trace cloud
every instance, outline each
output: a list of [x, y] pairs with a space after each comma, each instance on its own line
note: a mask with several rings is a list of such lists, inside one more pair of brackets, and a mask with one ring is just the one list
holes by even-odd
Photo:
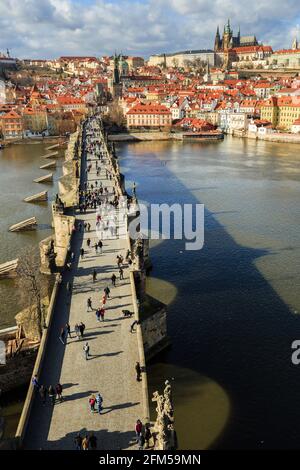
[[236, 31], [240, 24], [242, 35], [255, 34], [259, 40], [272, 45], [274, 48], [289, 47], [300, 20], [298, 0], [285, 0], [284, 7], [281, 0], [261, 0], [251, 3], [247, 0], [118, 0], [0, 0], [0, 50], [11, 49], [14, 56], [20, 57], [49, 58], [67, 54], [88, 55], [97, 55], [110, 54], [117, 50], [127, 53], [147, 56], [154, 53], [197, 48], [212, 48], [215, 31], [218, 23], [221, 29], [229, 16]]

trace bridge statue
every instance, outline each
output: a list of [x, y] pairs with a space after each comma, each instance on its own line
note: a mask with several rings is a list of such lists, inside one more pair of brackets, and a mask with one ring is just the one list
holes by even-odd
[[154, 426], [153, 433], [155, 437], [155, 450], [177, 450], [177, 441], [176, 432], [174, 426], [174, 413], [172, 396], [172, 392], [170, 382], [167, 380], [165, 383], [165, 388], [163, 393], [161, 396], [156, 390], [153, 394], [152, 402], [157, 402], [156, 410], [157, 414], [157, 418]]

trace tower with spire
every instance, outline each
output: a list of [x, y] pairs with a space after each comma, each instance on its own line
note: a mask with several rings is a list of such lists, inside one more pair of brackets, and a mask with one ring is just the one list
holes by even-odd
[[216, 37], [215, 35], [214, 51], [216, 52], [221, 50], [222, 44], [222, 43], [219, 30], [219, 25], [217, 28]]
[[229, 18], [227, 24], [224, 28], [223, 43], [223, 49], [226, 50], [233, 46], [232, 36], [233, 36], [230, 24], [230, 20]]
[[253, 46], [258, 45], [257, 39], [256, 39], [255, 35], [245, 36], [241, 36], [240, 26], [236, 35], [235, 36], [231, 27], [230, 20], [229, 18], [227, 22], [224, 26], [223, 32], [223, 36], [221, 38], [220, 33], [219, 26], [217, 27], [217, 31], [215, 36], [214, 49], [215, 52], [223, 52], [228, 49], [237, 47], [246, 46]]
[[299, 48], [297, 37], [295, 37], [292, 44], [292, 48], [293, 50], [297, 50]]

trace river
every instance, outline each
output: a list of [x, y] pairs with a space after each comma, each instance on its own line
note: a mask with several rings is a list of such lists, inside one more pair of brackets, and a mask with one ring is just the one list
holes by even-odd
[[223, 142], [211, 143], [149, 142], [117, 144], [121, 170], [125, 174], [128, 190], [136, 182], [138, 199], [151, 203], [203, 203], [205, 207], [205, 241], [203, 249], [196, 251], [185, 251], [184, 240], [154, 241], [151, 246], [151, 256], [154, 268], [148, 281], [147, 292], [168, 304], [168, 330], [173, 346], [148, 366], [150, 390], [162, 389], [165, 378], [172, 380], [174, 392], [176, 425], [180, 448], [188, 449], [295, 448], [299, 446], [300, 424], [300, 396], [299, 392], [300, 368], [291, 363], [291, 344], [294, 339], [300, 339], [300, 185], [299, 146], [227, 137]]
[[[176, 425], [180, 448], [192, 449], [215, 448], [294, 448], [299, 446], [300, 424], [300, 401], [299, 394], [300, 368], [291, 364], [291, 341], [300, 338], [300, 241], [300, 193], [299, 146], [226, 137], [224, 142], [215, 143], [143, 142], [117, 145], [121, 168], [125, 175], [128, 189], [135, 179], [139, 198], [148, 202], [205, 203], [205, 244], [201, 251], [185, 251], [183, 241], [157, 241], [151, 244], [151, 256], [154, 268], [148, 282], [148, 292], [168, 304], [168, 332], [172, 339], [172, 347], [148, 366], [150, 390], [162, 389], [165, 378], [172, 380], [174, 392]], [[18, 257], [25, 245], [35, 245], [52, 232], [50, 202], [57, 191], [57, 180], [61, 174], [62, 159], [57, 159], [57, 169], [40, 171], [39, 166], [48, 161], [41, 158], [49, 143], [11, 145], [0, 152], [0, 263]], [[0, 281], [0, 328], [14, 324], [14, 316], [20, 309], [14, 281]], [[38, 217], [38, 231], [9, 234], [8, 226], [31, 216]], [[49, 203], [33, 204], [22, 202], [23, 198], [48, 188]], [[35, 184], [32, 179], [51, 171], [55, 174], [53, 184]]]
[[[40, 157], [52, 151], [45, 150], [48, 146], [53, 145], [53, 141], [25, 143], [11, 145], [0, 151], [0, 264], [13, 259], [21, 255], [26, 246], [38, 246], [38, 242], [52, 234], [51, 221], [51, 203], [57, 191], [57, 181], [61, 174], [61, 166], [64, 161], [60, 158], [56, 158], [57, 164], [56, 169], [40, 170], [40, 166], [52, 160]], [[0, 280], [0, 329], [15, 325], [14, 316], [21, 310], [15, 282], [11, 280]], [[36, 217], [38, 224], [37, 230], [22, 232], [9, 232], [8, 227], [32, 216]], [[30, 203], [22, 202], [24, 198], [44, 190], [48, 190], [48, 201], [44, 203]], [[46, 175], [53, 171], [53, 183], [34, 183], [33, 179]], [[63, 155], [61, 148], [58, 155]]]

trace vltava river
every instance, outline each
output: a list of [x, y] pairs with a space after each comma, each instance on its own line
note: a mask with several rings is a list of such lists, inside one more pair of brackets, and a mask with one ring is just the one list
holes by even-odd
[[[9, 146], [0, 151], [0, 264], [22, 255], [22, 250], [27, 246], [38, 246], [39, 241], [52, 234], [51, 221], [51, 203], [57, 191], [57, 181], [61, 174], [61, 167], [63, 160], [60, 158], [56, 159], [57, 163], [56, 169], [42, 170], [38, 167], [52, 160], [41, 158], [41, 156], [51, 152], [45, 149], [55, 142], [17, 144]], [[4, 328], [15, 324], [14, 316], [21, 309], [14, 280], [0, 280], [0, 328]], [[37, 219], [38, 229], [34, 231], [18, 232], [12, 233], [7, 231], [11, 225], [33, 216]], [[48, 202], [36, 204], [23, 202], [25, 197], [38, 193], [44, 190], [48, 190]], [[34, 183], [33, 179], [46, 175], [53, 171], [53, 182], [46, 184]], [[59, 154], [63, 155], [62, 149]]]
[[175, 416], [180, 448], [190, 449], [217, 448], [280, 448], [299, 447], [300, 425], [300, 368], [291, 364], [291, 344], [294, 339], [300, 339], [300, 194], [299, 146], [225, 138], [224, 142], [207, 144], [168, 142], [123, 143], [118, 145], [121, 166], [129, 190], [134, 179], [137, 184], [137, 194], [141, 200], [158, 203], [205, 203], [205, 244], [201, 251], [185, 251], [183, 241], [160, 241], [152, 244], [151, 255], [154, 267], [148, 283], [148, 292], [168, 304], [168, 330], [172, 340], [172, 347], [160, 356], [148, 369], [151, 390], [162, 389], [165, 378], [172, 379], [175, 401]]

